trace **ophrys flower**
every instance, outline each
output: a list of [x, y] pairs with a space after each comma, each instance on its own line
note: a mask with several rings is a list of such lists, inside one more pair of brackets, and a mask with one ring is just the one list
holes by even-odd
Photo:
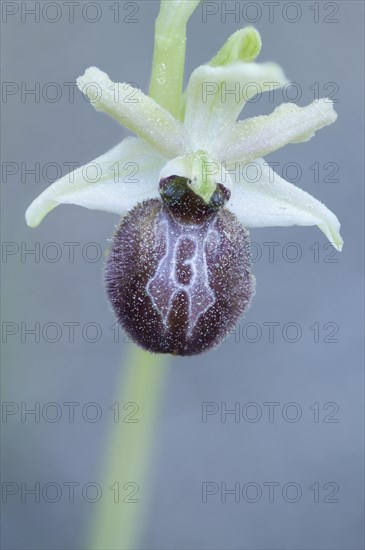
[[[69, 203], [119, 214], [122, 218], [115, 235], [106, 267], [106, 284], [109, 297], [120, 322], [137, 343], [151, 351], [188, 355], [204, 351], [219, 343], [238, 320], [249, 304], [254, 292], [254, 280], [251, 271], [247, 227], [302, 225], [317, 225], [337, 249], [341, 249], [340, 225], [335, 215], [316, 199], [277, 175], [261, 157], [288, 144], [307, 141], [321, 128], [335, 121], [336, 115], [331, 100], [320, 99], [303, 108], [291, 103], [280, 105], [272, 114], [236, 122], [244, 104], [256, 94], [283, 86], [288, 82], [281, 68], [273, 63], [254, 63], [262, 44], [256, 29], [248, 27], [234, 33], [209, 63], [199, 67], [192, 73], [186, 91], [182, 93], [186, 24], [199, 0], [163, 0], [156, 24], [155, 52], [149, 97], [127, 83], [114, 84], [106, 74], [92, 66], [76, 81], [79, 87], [97, 109], [110, 115], [140, 137], [126, 139], [101, 157], [55, 182], [32, 203], [26, 213], [27, 223], [34, 228], [58, 204]], [[133, 182], [122, 177], [127, 162], [138, 168]], [[247, 166], [253, 162], [259, 177], [247, 178]]]

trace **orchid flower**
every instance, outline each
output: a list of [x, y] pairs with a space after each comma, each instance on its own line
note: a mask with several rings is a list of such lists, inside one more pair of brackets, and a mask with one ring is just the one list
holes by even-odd
[[[288, 102], [276, 108], [272, 114], [237, 121], [246, 102], [260, 92], [282, 87], [289, 81], [276, 63], [255, 63], [261, 48], [260, 34], [253, 28], [247, 27], [234, 33], [210, 62], [194, 70], [183, 92], [183, 79], [187, 22], [200, 0], [163, 0], [156, 23], [155, 46], [151, 83], [148, 95], [126, 83], [113, 83], [107, 74], [92, 66], [77, 81], [77, 85], [97, 110], [107, 113], [138, 136], [127, 138], [103, 155], [52, 184], [27, 208], [26, 219], [28, 225], [35, 228], [58, 204], [71, 204], [118, 214], [122, 217], [106, 266], [106, 283], [109, 297], [120, 322], [138, 344], [152, 351], [188, 355], [204, 351], [219, 343], [247, 308], [254, 293], [254, 279], [250, 272], [249, 245], [247, 228], [298, 225], [319, 227], [336, 249], [342, 250], [339, 220], [327, 207], [309, 194], [278, 176], [262, 157], [288, 144], [308, 141], [320, 129], [334, 122], [337, 116], [330, 99], [319, 99], [304, 108]], [[138, 171], [132, 183], [121, 176], [127, 162], [133, 162]], [[246, 168], [253, 163], [259, 176], [250, 181]]]

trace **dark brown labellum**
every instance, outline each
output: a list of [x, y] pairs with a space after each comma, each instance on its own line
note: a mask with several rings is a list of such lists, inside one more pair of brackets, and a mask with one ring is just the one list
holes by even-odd
[[136, 206], [121, 222], [115, 234], [106, 266], [105, 280], [108, 295], [120, 323], [136, 343], [152, 352], [180, 355], [193, 355], [206, 351], [220, 343], [233, 328], [247, 307], [254, 292], [254, 280], [250, 272], [250, 251], [247, 231], [240, 225], [235, 216], [223, 207], [228, 197], [225, 189], [218, 186], [208, 206], [188, 188], [184, 179], [173, 176], [160, 182], [162, 200], [148, 200]]

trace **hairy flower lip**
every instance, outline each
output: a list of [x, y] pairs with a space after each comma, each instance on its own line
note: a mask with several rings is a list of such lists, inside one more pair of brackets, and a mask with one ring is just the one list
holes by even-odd
[[189, 356], [207, 352], [222, 342], [244, 312], [248, 309], [255, 291], [255, 281], [250, 271], [251, 263], [248, 233], [230, 212], [223, 208], [213, 218], [205, 223], [180, 223], [159, 200], [150, 200], [136, 206], [121, 222], [116, 231], [106, 264], [105, 277], [107, 293], [119, 322], [136, 343], [150, 352]]

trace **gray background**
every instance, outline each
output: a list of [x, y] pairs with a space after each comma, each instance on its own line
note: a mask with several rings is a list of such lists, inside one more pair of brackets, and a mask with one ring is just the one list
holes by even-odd
[[[240, 325], [244, 335], [231, 337], [214, 352], [200, 357], [172, 360], [156, 438], [155, 458], [150, 474], [154, 487], [146, 523], [140, 526], [140, 547], [148, 549], [363, 549], [363, 384], [362, 361], [363, 317], [363, 2], [319, 3], [319, 22], [315, 24], [310, 2], [299, 2], [303, 14], [295, 24], [285, 20], [285, 3], [280, 4], [271, 23], [266, 7], [255, 25], [262, 34], [263, 46], [260, 61], [275, 60], [283, 66], [288, 76], [302, 86], [301, 106], [313, 100], [312, 83], [319, 82], [320, 96], [326, 96], [323, 86], [330, 81], [339, 84], [336, 125], [321, 131], [309, 143], [289, 146], [267, 158], [282, 163], [297, 162], [304, 172], [298, 184], [321, 200], [339, 216], [345, 242], [343, 253], [332, 256], [337, 262], [328, 263], [325, 237], [315, 228], [252, 229], [251, 237], [263, 254], [254, 266], [258, 292], [250, 310]], [[29, 176], [24, 183], [17, 174], [3, 183], [2, 241], [29, 245], [57, 242], [62, 247], [62, 259], [54, 263], [29, 257], [22, 263], [20, 253], [3, 260], [2, 321], [17, 323], [97, 322], [103, 329], [102, 339], [95, 343], [85, 342], [78, 329], [74, 343], [69, 343], [65, 331], [58, 343], [22, 341], [19, 332], [4, 343], [3, 389], [5, 401], [33, 403], [98, 402], [105, 413], [99, 423], [31, 421], [21, 423], [18, 414], [3, 422], [3, 480], [19, 482], [99, 481], [109, 408], [115, 399], [113, 392], [120, 370], [126, 367], [129, 342], [114, 343], [110, 327], [115, 323], [102, 289], [102, 261], [86, 262], [80, 251], [84, 243], [97, 242], [104, 250], [118, 220], [116, 216], [75, 207], [58, 207], [35, 231], [25, 227], [24, 212], [29, 203], [49, 184]], [[54, 24], [14, 15], [2, 24], [2, 80], [29, 85], [57, 82], [63, 87], [61, 100], [53, 102], [15, 95], [2, 100], [2, 161], [27, 164], [77, 161], [83, 164], [115, 145], [127, 132], [106, 116], [95, 112], [77, 93], [71, 104], [64, 83], [74, 81], [89, 65], [97, 65], [115, 80], [134, 81], [145, 90], [148, 84], [153, 41], [153, 22], [159, 8], [156, 1], [139, 1], [138, 23], [114, 23], [109, 1], [99, 3], [104, 15], [94, 24], [84, 21], [76, 9], [74, 23], [69, 23], [66, 8], [62, 8], [62, 19]], [[3, 548], [81, 548], [93, 512], [93, 505], [79, 499], [75, 504], [21, 501], [15, 496], [3, 508]], [[220, 12], [203, 23], [200, 8], [189, 23], [186, 74], [211, 57], [231, 33], [248, 23], [242, 17], [222, 22], [222, 3], [215, 3]], [[204, 481], [234, 483], [258, 482], [265, 492], [257, 503], [221, 501], [219, 494], [202, 503], [201, 488]], [[231, 415], [224, 424], [216, 414], [202, 423], [202, 402], [224, 403], [232, 408], [235, 402], [260, 404], [263, 414], [259, 422], [235, 421]], [[278, 492], [273, 503], [269, 503], [263, 482], [298, 482], [304, 493], [298, 503], [287, 503]], [[271, 104], [266, 97], [246, 106], [244, 116], [267, 113], [284, 100], [280, 91]], [[281, 330], [287, 322], [297, 322], [303, 334], [297, 343], [286, 342]], [[281, 416], [284, 404], [295, 401], [303, 412], [299, 422], [289, 422]], [[282, 252], [289, 241], [300, 244], [303, 256], [296, 263], [283, 260]], [[323, 182], [327, 161], [339, 164], [338, 183]], [[322, 502], [329, 491], [322, 488], [327, 481], [339, 484], [338, 503]], [[338, 404], [337, 423], [323, 422], [328, 401]], [[74, 264], [68, 261], [64, 242], [79, 242]], [[279, 402], [274, 422], [270, 423], [264, 402]], [[314, 502], [309, 486], [317, 481], [322, 486], [319, 504]], [[266, 322], [280, 322], [273, 342], [269, 341]], [[328, 322], [338, 324], [337, 343], [323, 341], [332, 332]], [[314, 182], [311, 165], [317, 161], [322, 168], [319, 183]], [[269, 261], [267, 242], [279, 242], [273, 262]], [[319, 402], [320, 422], [314, 422], [310, 405]], [[318, 242], [320, 260], [315, 263], [311, 247]], [[314, 342], [312, 324], [320, 326], [319, 342]], [[252, 342], [257, 325], [263, 331], [257, 342]], [[121, 18], [132, 11], [122, 4]], [[340, 11], [330, 17], [334, 5]], [[339, 22], [324, 22], [326, 16]]]

